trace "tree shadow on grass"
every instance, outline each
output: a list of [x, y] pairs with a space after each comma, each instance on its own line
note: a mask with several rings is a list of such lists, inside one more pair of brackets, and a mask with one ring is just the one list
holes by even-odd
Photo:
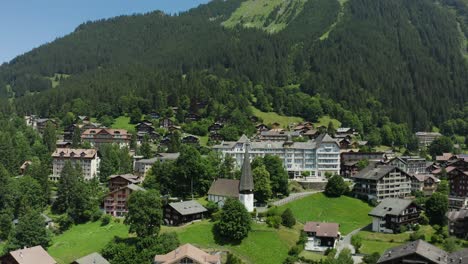
[[218, 229], [217, 225], [216, 224], [212, 226], [212, 231], [215, 243], [222, 246], [229, 245], [235, 246], [241, 244], [242, 240], [233, 240], [229, 238], [222, 236]]

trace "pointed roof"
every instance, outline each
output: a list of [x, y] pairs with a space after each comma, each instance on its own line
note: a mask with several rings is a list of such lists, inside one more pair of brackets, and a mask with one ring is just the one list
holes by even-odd
[[254, 189], [253, 176], [250, 162], [249, 151], [250, 145], [250, 141], [247, 141], [245, 147], [244, 161], [243, 162], [241, 172], [241, 177], [240, 181], [239, 190], [240, 192], [245, 191], [253, 191]]

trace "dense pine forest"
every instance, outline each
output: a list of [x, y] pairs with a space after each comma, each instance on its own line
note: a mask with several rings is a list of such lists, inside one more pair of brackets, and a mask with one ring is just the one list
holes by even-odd
[[394, 1], [376, 0], [309, 0], [301, 5], [302, 12], [287, 16], [278, 16], [278, 8], [263, 17], [266, 26], [276, 19], [287, 24], [282, 31], [271, 34], [261, 28], [244, 28], [241, 21], [236, 27], [222, 26], [244, 2], [240, 0], [215, 0], [210, 3], [177, 15], [168, 15], [158, 11], [142, 15], [125, 16], [82, 24], [71, 34], [29, 52], [0, 67], [0, 111], [5, 114], [35, 114], [62, 118], [67, 112], [97, 116], [118, 116], [137, 108], [146, 113], [153, 111], [161, 112], [171, 106], [189, 109], [201, 102], [208, 104], [201, 115], [232, 119], [237, 112], [249, 114], [251, 104], [262, 110], [300, 116], [312, 121], [325, 113], [337, 118], [346, 125], [355, 127], [367, 134], [392, 122], [405, 124], [405, 130], [427, 130], [434, 126], [445, 126], [447, 130], [454, 129], [453, 120], [462, 119], [461, 131], [466, 133], [467, 123], [461, 110], [468, 99], [468, 29], [467, 2], [462, 0], [445, 0], [436, 2], [431, 0]]

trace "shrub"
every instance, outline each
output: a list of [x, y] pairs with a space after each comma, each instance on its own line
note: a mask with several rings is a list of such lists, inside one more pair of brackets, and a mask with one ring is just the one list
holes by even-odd
[[280, 211], [277, 206], [273, 206], [275, 207], [271, 207], [266, 213], [266, 216], [279, 216], [281, 215]]
[[288, 255], [293, 256], [298, 256], [301, 252], [303, 249], [303, 248], [297, 245], [296, 245], [292, 247], [291, 248], [288, 253]]
[[410, 235], [409, 240], [411, 241], [415, 241], [419, 239], [424, 240], [425, 240], [425, 235], [423, 231], [421, 230], [417, 231], [416, 231], [411, 234]]
[[102, 217], [103, 213], [101, 210], [97, 209], [95, 210], [91, 213], [91, 221], [94, 222], [98, 221], [101, 217]]
[[109, 224], [112, 219], [110, 215], [106, 214], [102, 216], [101, 221], [101, 226], [104, 226]]
[[267, 218], [266, 222], [269, 227], [273, 227], [277, 229], [280, 227], [282, 220], [280, 216], [271, 216], [267, 217]]
[[423, 225], [427, 225], [429, 224], [429, 220], [427, 216], [423, 213], [423, 215], [422, 213], [419, 220], [419, 224]]
[[287, 208], [282, 214], [281, 216], [282, 220], [282, 224], [287, 227], [289, 228], [293, 227], [296, 223], [296, 220], [291, 210], [292, 209]]
[[57, 220], [57, 221], [59, 225], [59, 231], [62, 232], [63, 232], [69, 229], [74, 223], [73, 219], [67, 214], [63, 214], [65, 215], [61, 215]]
[[114, 218], [114, 222], [117, 223], [121, 223], [121, 219], [119, 218]]

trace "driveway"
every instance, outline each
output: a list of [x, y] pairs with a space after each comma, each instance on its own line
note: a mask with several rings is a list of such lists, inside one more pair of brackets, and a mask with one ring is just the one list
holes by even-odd
[[317, 193], [322, 192], [324, 191], [312, 191], [308, 192], [294, 193], [291, 194], [287, 197], [277, 201], [273, 202], [272, 205], [277, 206], [281, 206], [296, 200], [301, 198]]

